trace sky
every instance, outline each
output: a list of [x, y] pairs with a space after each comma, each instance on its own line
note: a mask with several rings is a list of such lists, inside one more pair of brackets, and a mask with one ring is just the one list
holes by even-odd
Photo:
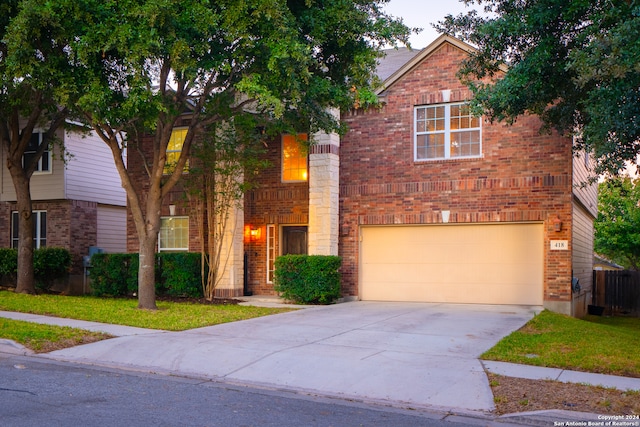
[[[424, 28], [420, 35], [411, 35], [410, 40], [412, 48], [423, 48], [436, 39], [440, 34], [430, 25], [443, 19], [446, 15], [451, 14], [455, 16], [472, 9], [465, 7], [464, 3], [457, 0], [392, 0], [383, 8], [389, 14], [403, 19], [404, 24], [411, 28], [416, 27]], [[476, 4], [474, 8], [479, 8]]]

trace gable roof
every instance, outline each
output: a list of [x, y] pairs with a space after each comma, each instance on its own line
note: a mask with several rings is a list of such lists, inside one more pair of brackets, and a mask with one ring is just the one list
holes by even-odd
[[475, 51], [474, 47], [456, 38], [446, 35], [442, 35], [422, 50], [410, 50], [406, 48], [394, 49], [385, 51], [386, 55], [380, 62], [377, 72], [378, 76], [383, 82], [382, 86], [376, 90], [376, 95], [382, 95], [384, 91], [443, 45], [443, 44], [448, 43], [468, 53]]

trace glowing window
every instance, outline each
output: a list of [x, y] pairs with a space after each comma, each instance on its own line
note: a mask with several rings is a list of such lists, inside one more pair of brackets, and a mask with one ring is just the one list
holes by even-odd
[[[171, 174], [175, 169], [177, 163], [179, 159], [186, 136], [188, 129], [186, 128], [178, 128], [173, 130], [167, 147], [167, 152], [166, 161], [163, 173], [166, 174]], [[184, 168], [184, 172], [188, 172], [188, 161]]]
[[307, 139], [307, 134], [300, 134], [296, 135], [282, 135], [282, 182], [294, 182], [307, 181], [308, 174], [307, 171], [307, 149], [304, 143]]

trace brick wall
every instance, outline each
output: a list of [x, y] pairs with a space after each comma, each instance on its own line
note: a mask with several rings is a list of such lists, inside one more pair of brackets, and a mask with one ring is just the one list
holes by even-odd
[[266, 224], [274, 224], [276, 232], [276, 253], [279, 253], [279, 225], [308, 225], [309, 211], [309, 182], [283, 183], [281, 179], [281, 143], [279, 137], [269, 142], [264, 158], [270, 162], [271, 166], [260, 173], [259, 187], [249, 192], [245, 198], [245, 226], [259, 227], [261, 231], [260, 239], [256, 241], [245, 240], [245, 249], [248, 260], [248, 275], [247, 280], [249, 290], [255, 294], [265, 295], [274, 294], [273, 284], [267, 284], [266, 259], [267, 261], [266, 230]]
[[[95, 246], [97, 239], [97, 203], [91, 202], [68, 200], [56, 200], [52, 201], [32, 201], [33, 211], [47, 211], [47, 246], [64, 248], [70, 251], [72, 256], [72, 265], [71, 276], [80, 276], [83, 272], [83, 256], [88, 254], [89, 246]], [[10, 220], [10, 213], [16, 209], [15, 203], [0, 203], [0, 247], [11, 247]]]
[[[468, 99], [471, 95], [455, 76], [460, 62], [467, 54], [452, 45], [446, 43], [385, 91], [385, 105], [381, 110], [357, 111], [342, 115], [350, 130], [341, 141], [340, 186], [341, 235], [340, 254], [343, 258], [343, 292], [345, 296], [358, 295], [358, 226], [366, 224], [425, 224], [441, 222], [440, 210], [451, 210], [450, 223], [511, 222], [529, 221], [545, 222], [545, 244], [544, 301], [570, 301], [571, 251], [549, 251], [549, 239], [571, 240], [571, 161], [571, 141], [554, 135], [540, 134], [540, 122], [535, 117], [520, 117], [512, 127], [482, 121], [482, 158], [470, 159], [414, 162], [413, 122], [414, 106], [443, 102], [442, 90], [450, 90], [450, 102]], [[553, 219], [558, 214], [565, 225], [560, 233], [553, 231]]]

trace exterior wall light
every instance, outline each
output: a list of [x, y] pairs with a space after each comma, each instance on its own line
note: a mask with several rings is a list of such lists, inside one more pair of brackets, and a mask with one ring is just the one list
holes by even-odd
[[553, 220], [554, 231], [558, 232], [562, 231], [562, 222], [560, 219], [559, 215], [554, 218]]
[[176, 205], [172, 204], [169, 205], [169, 210], [170, 216], [175, 216], [176, 212]]
[[443, 210], [442, 212], [441, 210], [442, 218], [442, 222], [444, 223], [448, 223], [449, 221], [450, 215], [450, 211], [448, 210]]
[[261, 228], [251, 227], [250, 230], [250, 240], [253, 241], [257, 241], [260, 239], [261, 235]]

